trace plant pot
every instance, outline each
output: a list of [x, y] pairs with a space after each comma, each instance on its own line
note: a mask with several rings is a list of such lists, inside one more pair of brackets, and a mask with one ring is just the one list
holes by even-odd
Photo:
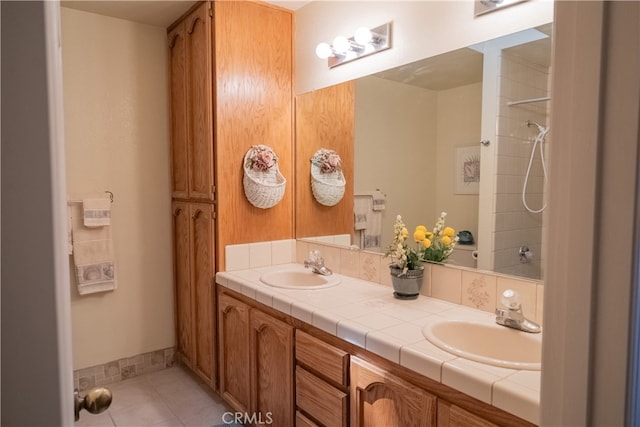
[[402, 269], [390, 265], [390, 273], [395, 297], [399, 299], [416, 299], [418, 296], [423, 283], [424, 269], [422, 268], [414, 270], [408, 270], [405, 275], [397, 276], [402, 273]]

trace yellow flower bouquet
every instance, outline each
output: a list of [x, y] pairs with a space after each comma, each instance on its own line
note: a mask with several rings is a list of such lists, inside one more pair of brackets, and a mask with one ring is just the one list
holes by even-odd
[[449, 257], [458, 241], [455, 230], [453, 228], [445, 226], [445, 222], [446, 212], [442, 212], [440, 216], [437, 220], [434, 228], [431, 232], [423, 225], [419, 225], [414, 229], [413, 238], [416, 244], [415, 248], [411, 247], [407, 244], [407, 240], [409, 232], [402, 220], [401, 215], [398, 215], [394, 224], [394, 238], [385, 255], [393, 259], [392, 267], [403, 270], [398, 276], [402, 276], [406, 275], [407, 271], [421, 269], [423, 262], [443, 262]]

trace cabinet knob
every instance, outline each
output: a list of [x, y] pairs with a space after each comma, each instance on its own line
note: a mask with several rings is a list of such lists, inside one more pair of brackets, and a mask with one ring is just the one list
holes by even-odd
[[197, 219], [202, 212], [202, 210], [198, 209], [193, 213], [192, 217], [193, 219]]
[[173, 213], [174, 217], [177, 217], [180, 213], [182, 210], [182, 208], [179, 208], [179, 207], [175, 209]]

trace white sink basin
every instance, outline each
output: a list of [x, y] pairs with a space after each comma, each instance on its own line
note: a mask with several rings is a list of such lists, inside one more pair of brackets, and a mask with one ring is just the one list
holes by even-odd
[[281, 270], [265, 273], [260, 277], [260, 281], [270, 286], [291, 289], [317, 289], [326, 288], [338, 285], [340, 282], [340, 278], [334, 275], [326, 276], [314, 273], [310, 270], [301, 268], [299, 269], [293, 269]]
[[443, 320], [431, 323], [423, 327], [422, 331], [427, 340], [441, 349], [467, 359], [496, 366], [514, 369], [533, 370], [540, 370], [541, 364], [541, 334], [533, 334], [520, 331], [495, 324], [464, 321]]

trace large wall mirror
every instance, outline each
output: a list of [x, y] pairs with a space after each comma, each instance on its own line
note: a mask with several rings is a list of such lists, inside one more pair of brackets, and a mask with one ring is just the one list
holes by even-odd
[[[432, 228], [441, 211], [447, 212], [447, 224], [459, 231], [468, 230], [474, 238], [474, 244], [457, 246], [449, 263], [534, 279], [543, 279], [544, 233], [548, 211], [544, 208], [546, 183], [544, 161], [548, 142], [548, 109], [551, 43], [551, 23], [358, 79], [348, 85], [354, 110], [340, 113], [353, 115], [353, 204], [355, 210], [366, 209], [364, 200], [383, 199], [384, 210], [372, 210], [366, 222], [350, 228], [351, 244], [370, 251], [384, 252], [392, 238], [394, 218], [400, 213], [410, 229], [420, 224]], [[310, 115], [297, 116], [297, 126], [307, 126]], [[323, 89], [297, 97], [299, 105], [309, 96], [317, 97]], [[316, 126], [332, 126], [325, 120], [318, 120]], [[297, 238], [312, 237], [296, 230]]]

